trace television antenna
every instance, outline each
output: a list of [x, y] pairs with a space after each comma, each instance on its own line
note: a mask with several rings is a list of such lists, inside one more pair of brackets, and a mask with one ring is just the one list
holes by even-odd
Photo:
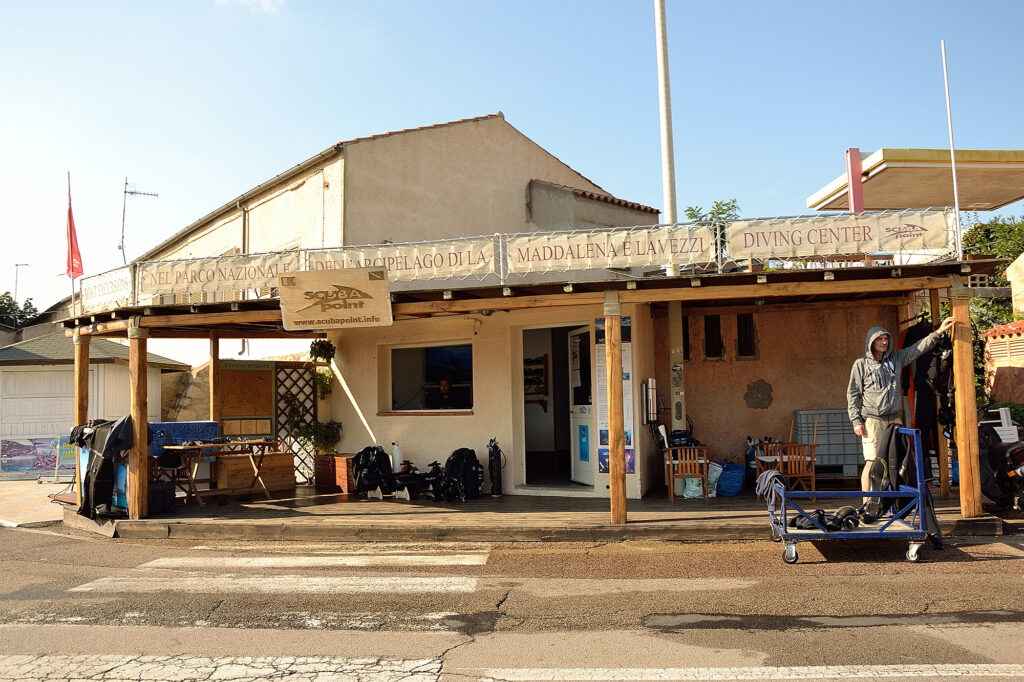
[[31, 265], [27, 263], [16, 263], [15, 266], [15, 276], [14, 297], [14, 301], [17, 305], [18, 299], [18, 275], [20, 267], [28, 267]]
[[133, 185], [129, 185], [128, 179], [126, 176], [123, 197], [122, 221], [121, 232], [121, 239], [118, 248], [122, 253], [123, 263], [127, 264], [124, 245], [125, 233], [126, 202], [129, 195], [134, 196], [139, 196], [158, 197], [157, 193], [144, 192], [136, 190]]

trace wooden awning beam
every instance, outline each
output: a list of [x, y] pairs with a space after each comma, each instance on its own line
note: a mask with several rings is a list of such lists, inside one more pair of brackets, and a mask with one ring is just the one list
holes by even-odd
[[[886, 295], [920, 290], [948, 288], [951, 280], [945, 276], [834, 281], [768, 282], [761, 284], [752, 284], [625, 290], [618, 292], [621, 304], [681, 301], [718, 301], [742, 299], [845, 294]], [[439, 301], [394, 304], [392, 312], [396, 315], [403, 315], [446, 312], [465, 313], [483, 310], [506, 310], [562, 306], [604, 304], [604, 294], [599, 292], [519, 297]]]
[[[949, 276], [922, 276], [902, 278], [768, 282], [751, 284], [694, 286], [687, 287], [631, 289], [618, 292], [621, 304], [638, 303], [716, 301], [826, 295], [892, 295], [911, 291], [948, 288], [950, 284]], [[275, 308], [257, 310], [139, 316], [138, 327], [160, 331], [152, 336], [190, 338], [193, 331], [197, 338], [205, 338], [209, 332], [196, 327], [219, 327], [222, 338], [310, 338], [304, 334], [247, 329], [236, 326], [251, 323], [281, 324], [281, 311]], [[487, 310], [514, 310], [604, 304], [604, 292], [582, 292], [543, 295], [444, 300], [392, 304], [393, 316], [426, 316], [436, 314], [472, 313]], [[113, 320], [79, 327], [80, 334], [93, 336], [112, 335], [127, 331], [131, 320]], [[66, 335], [71, 336], [72, 330], [67, 328]]]

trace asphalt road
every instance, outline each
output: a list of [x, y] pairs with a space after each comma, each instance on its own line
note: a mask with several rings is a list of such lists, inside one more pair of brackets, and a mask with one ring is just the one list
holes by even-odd
[[534, 543], [489, 544], [219, 543], [109, 540], [61, 530], [0, 529], [0, 680], [117, 679], [247, 680], [408, 679], [821, 679], [882, 677], [1024, 679], [1024, 539], [1017, 536], [951, 542], [940, 552], [925, 546], [919, 564], [904, 561], [905, 542], [801, 543], [798, 564], [783, 564], [780, 545], [769, 542], [686, 543], [644, 542], [602, 544]]

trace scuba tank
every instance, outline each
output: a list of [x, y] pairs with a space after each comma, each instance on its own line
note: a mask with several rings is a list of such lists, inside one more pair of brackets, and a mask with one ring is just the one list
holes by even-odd
[[496, 438], [492, 438], [488, 445], [488, 457], [489, 473], [491, 484], [491, 497], [501, 497], [502, 493], [501, 471], [506, 464], [502, 461], [504, 457]]
[[391, 456], [393, 472], [396, 474], [400, 473], [402, 469], [402, 454], [399, 445], [397, 441], [392, 441], [392, 451]]

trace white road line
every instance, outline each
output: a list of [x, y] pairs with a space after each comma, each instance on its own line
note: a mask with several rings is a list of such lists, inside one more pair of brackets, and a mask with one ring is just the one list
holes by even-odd
[[433, 542], [429, 543], [417, 542], [334, 542], [302, 543], [282, 541], [271, 542], [227, 543], [212, 545], [192, 545], [191, 550], [208, 551], [257, 551], [268, 554], [278, 554], [301, 553], [316, 555], [351, 554], [441, 554], [446, 552], [463, 553], [489, 553], [492, 548], [492, 543], [473, 542]]
[[626, 579], [614, 578], [601, 579], [549, 578], [511, 578], [503, 580], [503, 584], [511, 584], [533, 595], [547, 598], [574, 597], [636, 593], [665, 593], [711, 591], [723, 591], [747, 589], [757, 586], [759, 580], [740, 578], [714, 578]]
[[428, 566], [485, 565], [488, 558], [488, 554], [455, 554], [453, 555], [342, 555], [320, 556], [228, 557], [197, 557], [161, 558], [143, 564], [141, 568], [203, 569], [208, 568], [278, 568], [301, 567], [362, 566]]
[[0, 681], [22, 682], [26, 680], [53, 681], [72, 679], [114, 681], [227, 679], [238, 682], [272, 679], [278, 682], [320, 680], [404, 680], [414, 682], [435, 682], [440, 674], [442, 663], [440, 659], [414, 659], [410, 660], [365, 658], [301, 657], [229, 657], [211, 658], [186, 655], [169, 656], [81, 655], [0, 655]]
[[668, 680], [779, 680], [832, 679], [1005, 677], [1019, 679], [1024, 677], [1024, 664], [962, 664], [902, 665], [802, 666], [787, 667], [685, 668], [496, 668], [459, 671], [465, 674], [474, 673], [483, 679], [513, 682], [530, 680], [547, 681], [608, 680], [613, 681]]
[[182, 575], [166, 574], [158, 576], [136, 575], [117, 577], [106, 577], [69, 590], [71, 592], [91, 592], [146, 593], [167, 592], [277, 594], [296, 593], [361, 593], [474, 592], [477, 587], [478, 579], [463, 577], [390, 577], [269, 575], [193, 574]]

